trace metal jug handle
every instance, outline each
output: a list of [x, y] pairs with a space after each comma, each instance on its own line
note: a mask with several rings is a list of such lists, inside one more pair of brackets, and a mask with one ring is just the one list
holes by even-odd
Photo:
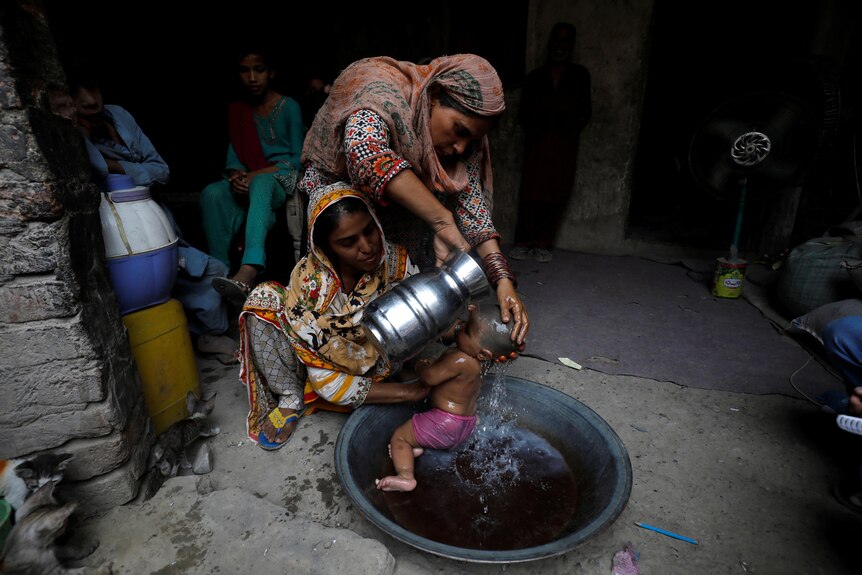
[[469, 253], [460, 251], [454, 251], [447, 259], [440, 268], [448, 273], [467, 290], [469, 299], [478, 299], [484, 297], [490, 293], [491, 287], [481, 267], [472, 257]]

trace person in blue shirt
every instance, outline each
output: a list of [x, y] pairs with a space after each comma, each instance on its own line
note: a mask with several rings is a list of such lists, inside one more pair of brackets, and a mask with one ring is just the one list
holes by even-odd
[[[155, 184], [166, 185], [169, 180], [169, 168], [131, 114], [120, 106], [104, 104], [99, 80], [93, 72], [77, 71], [70, 76], [70, 92], [75, 104], [75, 120], [83, 136], [94, 178], [97, 182], [104, 183], [109, 174], [124, 174], [130, 176], [136, 186], [151, 187]], [[182, 239], [179, 229], [168, 207], [161, 205], [179, 238], [179, 272], [171, 294], [182, 303], [198, 351], [214, 357], [225, 364], [236, 363], [236, 343], [225, 334], [229, 328], [226, 302], [212, 287], [213, 278], [227, 276], [227, 267], [220, 261], [193, 247]]]
[[[244, 98], [230, 105], [228, 126], [230, 139], [223, 178], [205, 188], [200, 198], [203, 226], [211, 255], [230, 266], [229, 250], [232, 239], [245, 223], [245, 243], [240, 267], [231, 278], [217, 278], [212, 285], [226, 297], [241, 304], [253, 286], [257, 275], [265, 269], [265, 238], [277, 219], [274, 211], [284, 206], [289, 197], [292, 206], [296, 198], [295, 189], [300, 167], [300, 158], [305, 133], [300, 108], [296, 101], [277, 92], [272, 86], [275, 73], [263, 49], [246, 49], [237, 60], [237, 72], [243, 88]], [[301, 218], [289, 219], [288, 229], [293, 238], [295, 252], [301, 235]], [[295, 216], [301, 216], [301, 210], [294, 209]]]
[[91, 166], [99, 180], [104, 180], [108, 174], [125, 174], [132, 177], [135, 185], [148, 187], [154, 184], [167, 184], [169, 179], [169, 168], [149, 139], [140, 128], [130, 113], [119, 105], [104, 105], [101, 90], [95, 80], [81, 80], [73, 87], [72, 96], [75, 102], [77, 123], [79, 128], [85, 136], [85, 141]]

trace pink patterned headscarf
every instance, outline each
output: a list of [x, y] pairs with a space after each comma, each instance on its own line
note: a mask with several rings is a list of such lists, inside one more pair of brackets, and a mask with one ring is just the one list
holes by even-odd
[[[485, 59], [475, 55], [463, 54], [438, 58], [424, 66], [385, 57], [368, 58], [353, 63], [341, 73], [334, 83], [327, 100], [317, 114], [305, 140], [302, 160], [341, 178], [348, 178], [343, 147], [343, 131], [348, 116], [361, 109], [372, 110], [384, 119], [389, 129], [392, 149], [407, 160], [424, 183], [431, 188], [452, 193], [462, 191], [467, 185], [466, 159], [462, 159], [454, 172], [449, 175], [437, 159], [430, 133], [430, 100], [427, 89], [434, 84], [441, 86], [451, 98], [468, 110], [482, 116], [494, 117], [505, 110], [504, 94], [502, 84], [495, 70]], [[488, 141], [486, 136], [480, 145], [484, 163], [482, 172], [483, 184], [487, 194], [491, 193], [492, 184]]]

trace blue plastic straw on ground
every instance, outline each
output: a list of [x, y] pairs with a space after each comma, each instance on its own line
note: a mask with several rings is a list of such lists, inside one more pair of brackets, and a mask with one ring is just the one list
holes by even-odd
[[636, 522], [635, 525], [648, 530], [654, 531], [661, 534], [696, 545], [698, 544], [697, 540], [684, 536], [653, 526], [644, 523]]

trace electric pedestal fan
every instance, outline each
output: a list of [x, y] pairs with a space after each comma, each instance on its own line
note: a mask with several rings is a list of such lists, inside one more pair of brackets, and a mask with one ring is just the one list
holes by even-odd
[[738, 202], [738, 207], [730, 250], [731, 260], [737, 259], [747, 197], [765, 198], [801, 184], [817, 152], [819, 132], [819, 121], [806, 104], [792, 95], [777, 90], [751, 93], [733, 99], [714, 110], [697, 129], [691, 142], [689, 153], [689, 163], [693, 177], [703, 188], [720, 199]]
[[693, 177], [704, 189], [721, 199], [738, 202], [729, 258], [718, 258], [711, 294], [720, 297], [739, 298], [747, 262], [739, 257], [740, 239], [742, 233], [746, 202], [749, 196], [762, 199], [801, 185], [807, 171], [817, 153], [820, 122], [802, 100], [783, 91], [764, 91], [745, 94], [727, 102], [710, 113], [694, 134], [689, 151], [689, 163]]

